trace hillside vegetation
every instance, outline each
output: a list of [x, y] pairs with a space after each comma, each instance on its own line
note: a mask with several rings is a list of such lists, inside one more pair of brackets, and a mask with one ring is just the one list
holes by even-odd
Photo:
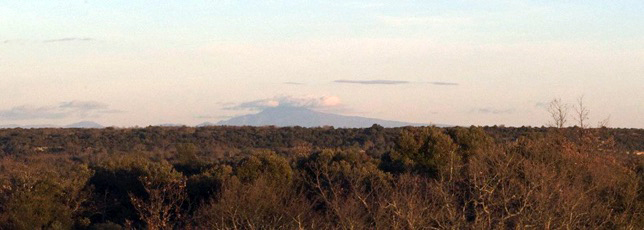
[[465, 127], [444, 128], [430, 127], [385, 128], [376, 125], [363, 129], [310, 128], [292, 127], [154, 127], [130, 129], [0, 129], [0, 229], [481, 229], [644, 229], [644, 156], [637, 154], [644, 149], [644, 129], [620, 129]]

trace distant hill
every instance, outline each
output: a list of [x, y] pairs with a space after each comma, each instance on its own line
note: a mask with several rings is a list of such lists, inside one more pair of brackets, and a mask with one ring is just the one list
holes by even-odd
[[163, 123], [165, 124], [160, 124], [156, 126], [165, 127], [178, 127], [187, 126], [183, 124], [173, 123]]
[[10, 124], [6, 125], [0, 125], [0, 129], [8, 129], [21, 127], [19, 125], [15, 124]]
[[29, 129], [50, 128], [105, 128], [102, 125], [95, 122], [89, 121], [83, 121], [79, 122], [63, 126], [49, 124], [29, 125], [20, 125], [14, 124], [4, 125], [0, 125], [0, 129], [9, 129], [16, 128]]
[[196, 127], [203, 127], [214, 126], [218, 125], [216, 123], [206, 122], [196, 125]]
[[0, 129], [9, 129], [18, 128], [29, 129], [48, 128], [56, 128], [60, 126], [58, 126], [49, 124], [31, 125], [24, 125], [10, 124], [8, 125], [0, 125]]
[[64, 126], [64, 128], [105, 128], [102, 125], [95, 122], [89, 121], [83, 121], [81, 122], [75, 123], [68, 125]]
[[428, 125], [423, 124], [368, 118], [356, 116], [348, 116], [319, 112], [304, 108], [294, 107], [276, 107], [266, 109], [256, 114], [245, 115], [231, 118], [217, 123], [216, 125], [237, 126], [263, 126], [272, 125], [281, 127], [288, 126], [316, 127], [327, 126], [354, 128], [370, 127], [374, 124], [378, 124], [384, 127], [420, 126]]
[[29, 125], [19, 126], [22, 128], [31, 129], [48, 128], [55, 128], [59, 127], [59, 126], [48, 124], [43, 124], [39, 125]]

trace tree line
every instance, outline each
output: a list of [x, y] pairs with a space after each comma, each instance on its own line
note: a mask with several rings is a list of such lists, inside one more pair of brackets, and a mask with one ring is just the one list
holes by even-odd
[[375, 125], [365, 129], [245, 127], [164, 128], [152, 127], [137, 129], [18, 129], [0, 130], [0, 229], [523, 229], [527, 228], [542, 229], [644, 229], [644, 157], [635, 154], [644, 141], [642, 129], [624, 129], [465, 127], [440, 128], [434, 127], [385, 128]]

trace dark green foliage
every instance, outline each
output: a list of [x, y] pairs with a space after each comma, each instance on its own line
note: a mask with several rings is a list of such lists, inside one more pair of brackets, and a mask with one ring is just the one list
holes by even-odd
[[456, 127], [448, 130], [449, 134], [459, 147], [459, 150], [465, 157], [476, 154], [480, 154], [491, 151], [494, 146], [494, 139], [483, 130], [482, 128], [473, 126], [468, 128]]
[[123, 223], [127, 220], [132, 220], [136, 219], [136, 214], [130, 201], [130, 194], [139, 197], [143, 197], [147, 196], [144, 185], [141, 180], [142, 177], [147, 177], [155, 181], [168, 181], [173, 180], [182, 176], [179, 172], [175, 171], [172, 166], [167, 162], [154, 162], [145, 157], [143, 154], [132, 154], [126, 155], [112, 156], [105, 160], [96, 163], [92, 168], [96, 171], [89, 182], [95, 189], [95, 199], [99, 202], [98, 206], [102, 208], [100, 215], [96, 215], [91, 218], [102, 221], [107, 220], [117, 223]]
[[188, 194], [190, 199], [194, 203], [198, 203], [202, 202], [207, 199], [220, 192], [222, 188], [224, 183], [229, 180], [232, 175], [233, 169], [230, 165], [217, 165], [199, 174], [190, 176], [187, 183]]
[[460, 161], [460, 156], [456, 153], [457, 148], [450, 136], [445, 133], [443, 129], [432, 127], [419, 130], [414, 130], [415, 132], [404, 130], [401, 135], [396, 144], [396, 149], [383, 157], [382, 169], [387, 171], [400, 173], [403, 172], [411, 172], [424, 174], [433, 177], [437, 177], [440, 170], [450, 170], [445, 168], [450, 166], [450, 162], [456, 161]]
[[235, 175], [243, 182], [250, 182], [260, 177], [263, 177], [274, 181], [278, 181], [282, 183], [289, 183], [292, 177], [292, 170], [288, 162], [285, 158], [281, 157], [270, 151], [263, 151], [254, 154], [240, 161], [235, 169]]
[[120, 225], [111, 222], [107, 222], [105, 223], [98, 223], [93, 225], [88, 229], [93, 230], [123, 230], [124, 228]]
[[91, 188], [85, 185], [92, 172], [86, 165], [77, 164], [63, 159], [32, 159], [25, 161], [6, 158], [1, 162], [2, 176], [0, 180], [0, 214], [0, 229], [35, 229], [39, 228], [50, 229], [67, 229], [77, 226], [89, 226], [89, 220], [83, 217], [84, 206], [89, 199]]
[[201, 173], [204, 169], [208, 167], [208, 163], [200, 158], [198, 155], [199, 153], [199, 148], [195, 144], [189, 143], [187, 144], [177, 144], [176, 147], [177, 152], [175, 161], [174, 166], [176, 170], [188, 176]]

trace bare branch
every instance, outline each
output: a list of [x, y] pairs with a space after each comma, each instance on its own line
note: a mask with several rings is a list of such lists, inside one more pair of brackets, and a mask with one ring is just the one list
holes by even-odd
[[574, 106], [575, 112], [575, 119], [580, 128], [585, 129], [583, 128], [588, 128], [588, 126], [587, 122], [589, 118], [589, 110], [584, 104], [584, 96], [580, 96], [577, 100], [577, 104]]
[[551, 101], [548, 106], [548, 112], [550, 115], [552, 120], [549, 124], [549, 126], [560, 128], [562, 128], [566, 125], [568, 117], [568, 111], [569, 107], [566, 103], [565, 105], [560, 98], [556, 98]]

